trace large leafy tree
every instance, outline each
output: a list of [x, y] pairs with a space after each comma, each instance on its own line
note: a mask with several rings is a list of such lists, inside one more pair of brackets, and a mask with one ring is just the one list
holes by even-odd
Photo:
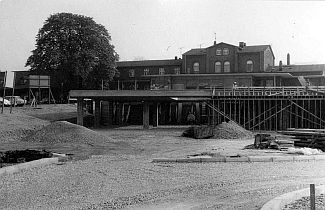
[[54, 81], [54, 86], [64, 88], [65, 92], [72, 89], [101, 89], [103, 80], [105, 86], [108, 86], [108, 82], [113, 78], [116, 72], [116, 62], [118, 59], [118, 54], [115, 52], [114, 47], [110, 42], [111, 38], [105, 27], [97, 23], [90, 17], [68, 13], [59, 13], [50, 16], [45, 22], [43, 26], [39, 31], [36, 37], [36, 49], [33, 50], [31, 55], [26, 62], [26, 66], [30, 66], [30, 72], [37, 74], [46, 74], [51, 76], [51, 82]]

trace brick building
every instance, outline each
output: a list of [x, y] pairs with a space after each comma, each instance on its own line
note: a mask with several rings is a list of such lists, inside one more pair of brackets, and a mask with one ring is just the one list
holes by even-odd
[[182, 59], [163, 60], [127, 61], [118, 62], [117, 65], [120, 74], [112, 84], [112, 89], [169, 89], [173, 90], [186, 89], [203, 89], [211, 87], [231, 87], [235, 84], [238, 86], [271, 86], [275, 85], [278, 78], [289, 76], [286, 74], [274, 74], [266, 71], [270, 68], [274, 66], [274, 55], [270, 45], [246, 46], [245, 42], [241, 42], [236, 46], [222, 42], [217, 44], [216, 42], [211, 46], [206, 48], [192, 49], [186, 52], [182, 55]]

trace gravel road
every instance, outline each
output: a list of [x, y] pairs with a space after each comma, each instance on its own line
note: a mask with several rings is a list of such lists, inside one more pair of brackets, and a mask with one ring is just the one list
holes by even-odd
[[[60, 165], [52, 165], [36, 169], [32, 169], [10, 176], [2, 177], [0, 181], [0, 209], [149, 209], [258, 209], [266, 202], [272, 198], [284, 193], [299, 189], [308, 187], [310, 183], [325, 184], [325, 161], [316, 161], [260, 163], [199, 163], [173, 164], [151, 163], [152, 158], [165, 153], [176, 155], [178, 151], [184, 155], [190, 151], [186, 146], [186, 138], [172, 141], [172, 137], [178, 132], [163, 131], [151, 131], [147, 132], [131, 130], [98, 130], [102, 134], [109, 135], [111, 139], [128, 141], [133, 146], [137, 145], [137, 149], [141, 149], [142, 153], [136, 154], [124, 154], [96, 156], [90, 159], [70, 162]], [[188, 145], [200, 145], [198, 140], [187, 140]]]

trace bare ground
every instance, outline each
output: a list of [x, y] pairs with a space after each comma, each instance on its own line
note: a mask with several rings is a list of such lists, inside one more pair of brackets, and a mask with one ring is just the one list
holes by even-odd
[[[114, 129], [103, 128], [94, 130], [107, 138], [110, 142], [121, 143], [122, 147], [107, 149], [99, 146], [97, 153], [103, 154], [88, 159], [69, 162], [62, 165], [52, 165], [36, 169], [26, 170], [20, 173], [9, 176], [5, 176], [0, 179], [0, 209], [160, 209], [258, 209], [271, 198], [290, 191], [307, 187], [309, 183], [324, 184], [325, 180], [325, 161], [319, 161], [256, 163], [199, 163], [173, 164], [151, 163], [152, 158], [159, 157], [182, 157], [207, 151], [223, 154], [234, 155], [270, 155], [273, 151], [240, 150], [246, 145], [253, 143], [253, 139], [243, 139], [225, 140], [215, 139], [199, 140], [180, 137], [184, 128], [173, 128], [142, 130], [137, 127]], [[89, 152], [89, 147], [81, 149], [76, 145], [64, 145], [72, 151]], [[47, 125], [48, 121], [41, 121], [30, 118], [29, 125], [32, 129], [35, 121], [44, 125], [35, 124], [37, 128]], [[43, 114], [54, 113], [57, 108], [42, 108]], [[16, 137], [12, 142], [23, 147], [27, 147]], [[35, 115], [32, 110], [22, 112], [16, 111], [15, 113]], [[3, 118], [1, 114], [1, 124], [8, 122], [8, 118]], [[57, 144], [53, 149], [65, 146]], [[5, 130], [0, 130], [5, 134]], [[65, 112], [61, 110], [61, 114]]]

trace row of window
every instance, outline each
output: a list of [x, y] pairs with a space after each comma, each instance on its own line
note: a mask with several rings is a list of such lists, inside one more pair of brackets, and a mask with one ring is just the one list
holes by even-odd
[[229, 49], [227, 48], [222, 48], [224, 49], [218, 48], [216, 50], [216, 55], [229, 55]]
[[[246, 63], [246, 72], [253, 72], [253, 62], [252, 60], [248, 60]], [[222, 71], [222, 64], [220, 61], [216, 61], [218, 62], [215, 62], [215, 73], [221, 73]], [[225, 61], [223, 64], [223, 72], [227, 72], [226, 73], [230, 72], [230, 63], [229, 61]], [[193, 69], [194, 73], [199, 73], [200, 69], [200, 65], [199, 62], [195, 62], [193, 65]], [[135, 71], [134, 69], [130, 69], [129, 72], [129, 77], [134, 77], [135, 75]], [[143, 75], [150, 75], [150, 71], [149, 68], [147, 68], [143, 70]], [[165, 69], [163, 68], [159, 68], [159, 75], [164, 75], [165, 73]], [[174, 68], [174, 74], [180, 74], [180, 68], [178, 67], [176, 68]], [[190, 69], [188, 69], [188, 73], [190, 73]]]
[[[134, 69], [130, 69], [129, 72], [129, 77], [135, 77], [135, 71]], [[149, 68], [145, 68], [143, 71], [143, 75], [150, 75], [150, 71]], [[164, 75], [165, 73], [165, 69], [163, 68], [159, 68], [159, 75]], [[180, 74], [180, 68], [178, 67], [176, 68], [174, 68], [174, 74]]]

